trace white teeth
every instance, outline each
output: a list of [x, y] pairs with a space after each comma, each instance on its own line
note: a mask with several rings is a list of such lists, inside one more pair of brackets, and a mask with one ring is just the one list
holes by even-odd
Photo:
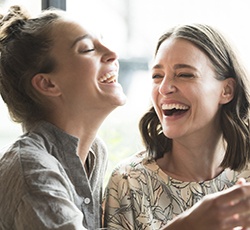
[[99, 79], [101, 83], [102, 82], [103, 83], [104, 82], [108, 82], [108, 83], [112, 82], [116, 80], [118, 76], [117, 72], [112, 71], [112, 72], [107, 73]]
[[177, 104], [173, 103], [175, 104], [163, 104], [162, 107], [163, 110], [169, 110], [173, 109], [184, 110], [188, 109], [189, 107], [185, 105]]

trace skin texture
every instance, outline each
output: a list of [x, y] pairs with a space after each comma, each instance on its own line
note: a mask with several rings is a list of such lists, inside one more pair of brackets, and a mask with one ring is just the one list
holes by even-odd
[[[173, 140], [173, 146], [172, 150], [156, 161], [162, 170], [172, 177], [184, 181], [194, 181], [198, 182], [211, 179], [218, 175], [224, 169], [219, 166], [225, 154], [225, 146], [222, 137], [222, 133], [219, 122], [221, 106], [231, 101], [233, 97], [235, 83], [232, 77], [222, 81], [216, 80], [216, 75], [211, 62], [204, 52], [199, 49], [190, 42], [183, 39], [173, 39], [171, 38], [164, 41], [161, 45], [156, 55], [152, 69], [152, 102], [161, 123], [165, 135]], [[217, 193], [207, 196], [195, 205], [189, 210], [180, 215], [166, 226], [162, 229], [172, 230], [199, 229], [206, 230], [215, 229], [219, 230], [224, 229], [232, 229], [238, 226], [249, 227], [250, 193], [250, 185], [241, 180], [237, 185], [225, 191]], [[174, 107], [183, 111], [170, 115], [164, 109]]]
[[[68, 133], [77, 137], [80, 139], [78, 153], [84, 164], [90, 146], [100, 125], [110, 112], [114, 110], [115, 108], [124, 104], [126, 99], [121, 86], [117, 81], [119, 67], [117, 54], [104, 45], [99, 37], [89, 31], [76, 22], [68, 20], [61, 20], [54, 25], [52, 36], [54, 39], [54, 46], [51, 52], [51, 56], [56, 60], [56, 70], [48, 74], [40, 73], [33, 77], [32, 82], [34, 87], [44, 99], [48, 112], [47, 120], [61, 128]], [[112, 73], [115, 77], [115, 81], [107, 83], [99, 81], [108, 73]]]
[[[230, 101], [233, 96], [233, 79], [227, 79], [223, 81], [218, 81], [215, 77], [215, 73], [213, 69], [212, 64], [208, 58], [204, 53], [191, 43], [183, 39], [167, 39], [161, 46], [156, 56], [152, 70], [153, 83], [152, 92], [152, 98], [153, 104], [162, 126], [165, 135], [173, 140], [173, 148], [172, 152], [164, 155], [164, 157], [159, 159], [158, 162], [162, 169], [171, 175], [183, 181], [203, 181], [212, 178], [221, 172], [220, 164], [224, 154], [224, 149], [221, 136], [222, 134], [219, 123], [220, 111], [221, 105]], [[170, 105], [177, 104], [185, 108], [184, 112], [170, 116], [165, 115], [161, 105]], [[196, 164], [198, 157], [201, 164]]]
[[[163, 125], [164, 134], [170, 138], [180, 138], [184, 136], [189, 136], [203, 133], [207, 134], [211, 130], [217, 130], [220, 105], [226, 102], [222, 96], [226, 82], [216, 80], [212, 64], [206, 55], [188, 41], [177, 39], [179, 40], [166, 40], [161, 46], [154, 62], [162, 67], [155, 67], [151, 76], [154, 76], [152, 96], [154, 105], [160, 120]], [[170, 116], [164, 116], [161, 107], [162, 103], [175, 103], [187, 106], [189, 109], [184, 117]], [[178, 127], [182, 127], [181, 132]]]
[[242, 230], [249, 229], [250, 224], [249, 211], [250, 206], [249, 202], [250, 190], [250, 186], [248, 182], [243, 186], [240, 182], [239, 185], [236, 185], [228, 190], [207, 196], [202, 200], [195, 205], [189, 210], [180, 215], [167, 226], [161, 229], [170, 230], [185, 230], [192, 229], [196, 230], [200, 229], [205, 230], [213, 229], [224, 230], [240, 229]]

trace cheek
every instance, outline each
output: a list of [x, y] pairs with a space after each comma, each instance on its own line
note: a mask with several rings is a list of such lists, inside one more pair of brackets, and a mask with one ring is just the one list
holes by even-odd
[[201, 98], [203, 98], [204, 104], [205, 104], [212, 109], [213, 107], [217, 108], [219, 106], [221, 98], [221, 90], [220, 86], [215, 87], [209, 86], [209, 84], [208, 83], [206, 87], [203, 87], [203, 91], [200, 92]]
[[209, 94], [204, 92], [199, 94], [199, 95], [200, 96], [193, 100], [195, 100], [194, 107], [195, 105], [194, 110], [196, 111], [195, 116], [197, 118], [199, 118], [205, 122], [214, 119], [217, 115], [220, 107], [219, 105], [218, 98], [219, 100], [217, 92], [210, 92]]

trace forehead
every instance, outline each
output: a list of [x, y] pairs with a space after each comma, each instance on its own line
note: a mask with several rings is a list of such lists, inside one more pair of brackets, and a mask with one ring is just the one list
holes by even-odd
[[163, 62], [170, 63], [174, 62], [183, 63], [192, 65], [195, 63], [205, 63], [210, 62], [210, 60], [206, 54], [199, 48], [196, 45], [189, 41], [185, 39], [179, 38], [169, 38], [164, 41], [163, 41], [158, 50], [155, 56], [154, 62]]
[[74, 21], [66, 20], [61, 20], [61, 19], [59, 20], [53, 24], [52, 29], [52, 35], [55, 40], [62, 40], [69, 39], [69, 40], [73, 39], [77, 36], [82, 35], [88, 33], [88, 29], [79, 23]]

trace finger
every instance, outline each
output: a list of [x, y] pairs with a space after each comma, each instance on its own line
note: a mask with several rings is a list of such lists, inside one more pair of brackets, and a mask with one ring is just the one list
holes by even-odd
[[242, 230], [241, 224], [240, 220], [239, 215], [234, 215], [230, 217], [225, 219], [223, 223], [223, 225], [222, 229], [229, 229], [238, 230]]
[[246, 182], [245, 178], [239, 178], [236, 184], [241, 185], [245, 184]]
[[248, 213], [244, 213], [240, 215], [239, 214], [240, 223], [241, 221], [242, 230], [245, 230], [243, 229], [247, 230], [247, 229], [249, 230], [250, 228], [250, 210]]
[[246, 183], [243, 185], [236, 185], [228, 189], [221, 192], [220, 191], [220, 195], [216, 198], [216, 202], [218, 202], [218, 205], [226, 206], [230, 205], [229, 206], [233, 205], [243, 199], [250, 198], [250, 183]]
[[229, 229], [233, 228], [233, 230], [249, 230], [250, 228], [250, 210], [247, 212], [246, 212], [239, 214], [235, 214], [227, 218], [225, 218], [224, 224], [224, 228], [222, 229]]
[[249, 215], [247, 216], [243, 216], [236, 214], [232, 216], [228, 218], [227, 218], [224, 220], [222, 229], [226, 229], [241, 230], [250, 230], [250, 222]]
[[250, 216], [250, 198], [246, 199], [242, 199], [237, 202], [231, 202], [228, 206], [224, 205], [224, 207], [222, 207], [222, 212], [225, 213], [225, 216], [231, 216], [237, 214], [241, 216], [247, 217]]

